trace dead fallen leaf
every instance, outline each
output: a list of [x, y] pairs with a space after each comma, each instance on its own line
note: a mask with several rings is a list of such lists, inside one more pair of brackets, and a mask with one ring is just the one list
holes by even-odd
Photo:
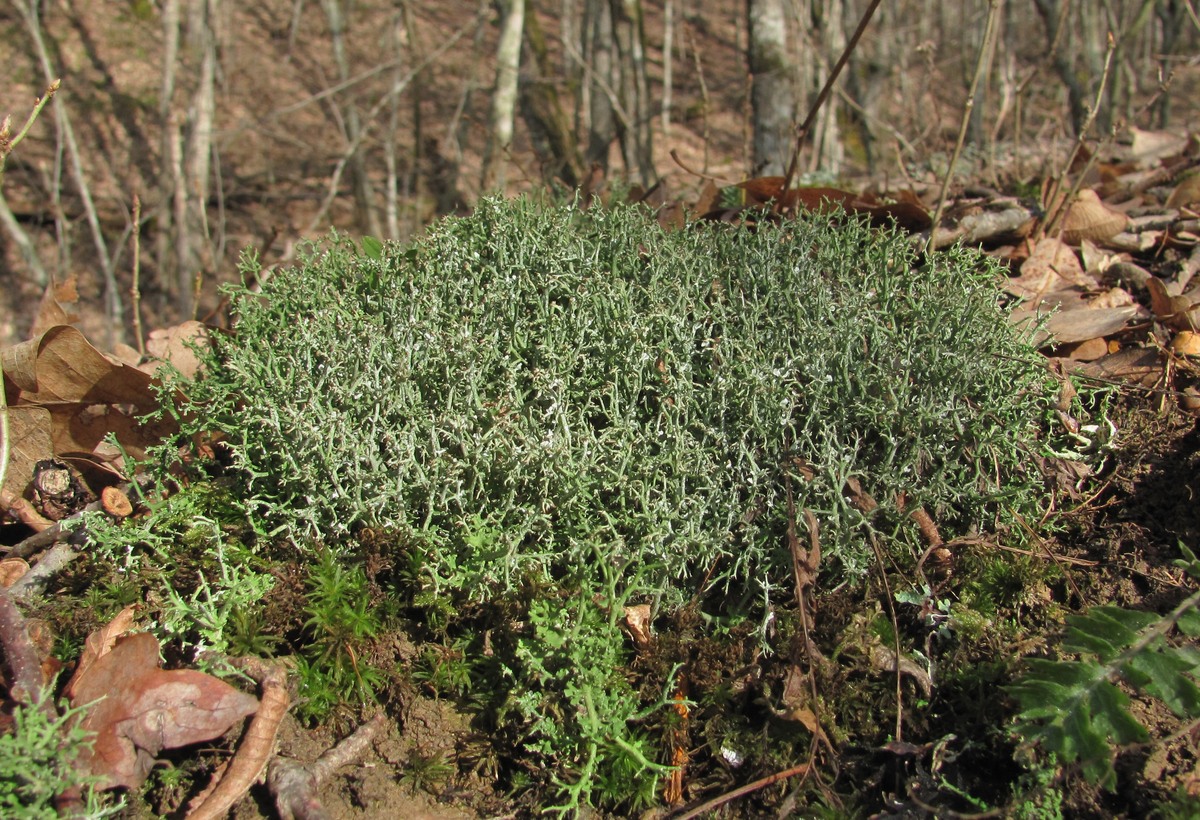
[[75, 683], [86, 674], [91, 666], [113, 648], [117, 639], [128, 632], [133, 624], [137, 606], [131, 605], [121, 610], [108, 624], [90, 633], [85, 642], [85, 647], [78, 660], [74, 674], [64, 689], [64, 696], [74, 701]]
[[1072, 285], [1087, 291], [1095, 290], [1097, 286], [1095, 279], [1085, 273], [1074, 250], [1061, 241], [1053, 237], [1045, 237], [1037, 242], [1029, 256], [1021, 265], [1019, 276], [1008, 280], [1004, 285], [1007, 291], [1037, 305], [1046, 294], [1069, 289]]
[[159, 667], [159, 642], [147, 632], [118, 637], [111, 650], [97, 658], [74, 682], [72, 706], [88, 706], [80, 727], [96, 736], [92, 748], [79, 762], [88, 775], [98, 777], [101, 788], [137, 788], [144, 782], [159, 751], [217, 738], [258, 708], [258, 700], [207, 674], [192, 670], [164, 670]]
[[63, 303], [72, 304], [78, 301], [75, 276], [60, 284], [51, 283], [45, 290], [30, 332], [30, 338], [36, 338], [54, 325], [68, 325], [76, 322], [79, 317], [63, 308]]
[[1168, 208], [1183, 208], [1196, 204], [1200, 204], [1200, 172], [1195, 172], [1183, 178], [1171, 193], [1166, 202]]
[[1158, 160], [1177, 155], [1185, 151], [1188, 145], [1188, 136], [1181, 134], [1167, 131], [1157, 130], [1153, 131], [1130, 127], [1129, 131], [1132, 137], [1130, 152], [1131, 158], [1145, 165], [1149, 165]]
[[23, 497], [34, 473], [36, 463], [55, 457], [51, 432], [51, 415], [45, 407], [11, 406], [7, 410], [9, 418], [10, 451], [8, 467], [2, 491], [8, 496], [16, 498]]
[[1094, 338], [1066, 346], [1061, 355], [1076, 361], [1092, 361], [1100, 358], [1108, 354], [1108, 345], [1104, 338]]
[[1093, 309], [1102, 309], [1122, 307], [1135, 305], [1136, 301], [1128, 291], [1122, 288], [1114, 287], [1106, 291], [1088, 303], [1088, 308]]
[[1124, 328], [1130, 319], [1138, 313], [1139, 309], [1136, 305], [1116, 308], [1074, 310], [1056, 313], [1050, 317], [1045, 326], [1045, 330], [1058, 343], [1062, 344], [1078, 342], [1107, 336]]
[[1171, 341], [1171, 347], [1172, 351], [1180, 355], [1193, 356], [1200, 356], [1200, 334], [1194, 332], [1189, 330], [1180, 330]]
[[1061, 240], [1074, 245], [1082, 240], [1104, 241], [1125, 230], [1129, 221], [1126, 215], [1106, 205], [1093, 189], [1082, 189], [1069, 208], [1062, 224]]
[[1162, 377], [1163, 366], [1160, 352], [1154, 348], [1144, 348], [1128, 347], [1088, 363], [1072, 362], [1065, 363], [1068, 372], [1096, 379], [1115, 383], [1127, 381], [1147, 387], [1154, 387]]
[[626, 625], [635, 644], [640, 649], [645, 649], [650, 645], [651, 639], [650, 623], [651, 619], [651, 607], [648, 603], [624, 607]]
[[147, 353], [157, 360], [142, 364], [142, 369], [152, 374], [165, 363], [174, 366], [184, 377], [191, 378], [199, 371], [201, 364], [195, 348], [206, 349], [211, 343], [210, 337], [207, 327], [199, 321], [189, 320], [173, 327], [153, 330], [146, 342]]

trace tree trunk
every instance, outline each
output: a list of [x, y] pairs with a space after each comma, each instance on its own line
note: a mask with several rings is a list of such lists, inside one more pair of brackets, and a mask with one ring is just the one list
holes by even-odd
[[589, 164], [599, 166], [603, 171], [608, 171], [610, 146], [617, 137], [617, 121], [613, 90], [615, 77], [613, 53], [614, 47], [612, 7], [607, 0], [588, 0], [585, 9], [584, 36], [586, 48], [584, 54], [586, 85], [590, 102], [588, 110], [588, 143], [586, 157]]
[[525, 12], [525, 0], [507, 0], [503, 10], [500, 39], [497, 48], [496, 84], [492, 99], [491, 122], [491, 135], [484, 161], [482, 179], [482, 190], [503, 190], [506, 180], [506, 155], [511, 147], [513, 139], [522, 36]]
[[528, 127], [542, 170], [543, 178], [548, 182], [560, 181], [571, 189], [577, 187], [583, 178], [583, 162], [579, 152], [571, 121], [560, 103], [545, 37], [536, 14], [530, 13], [525, 16], [525, 35], [529, 48], [529, 67], [520, 86], [520, 100], [522, 115]]
[[793, 67], [787, 53], [786, 21], [783, 0], [747, 0], [746, 10], [748, 25], [748, 63], [751, 76], [752, 148], [753, 175], [783, 175], [791, 153], [795, 113], [795, 92], [793, 82]]
[[645, 61], [645, 39], [641, 0], [613, 0], [613, 31], [619, 54], [619, 99], [626, 116], [620, 123], [619, 135], [627, 176], [645, 186], [653, 184], [654, 178], [652, 130], [648, 82]]

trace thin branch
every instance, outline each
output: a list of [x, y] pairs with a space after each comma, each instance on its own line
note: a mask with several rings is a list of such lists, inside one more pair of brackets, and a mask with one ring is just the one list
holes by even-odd
[[962, 152], [972, 116], [977, 92], [991, 59], [997, 35], [999, 19], [1003, 6], [1003, 0], [989, 0], [989, 12], [976, 66], [968, 97], [965, 103], [955, 147], [943, 180], [936, 208], [932, 216], [929, 236], [926, 242], [925, 251], [927, 255], [933, 250], [937, 229], [944, 211], [949, 189], [955, 169]]
[[777, 782], [799, 775], [807, 775], [812, 764], [804, 763], [772, 774], [752, 782], [706, 802], [679, 816], [676, 820], [690, 820], [715, 809], [731, 801], [771, 785]]
[[804, 121], [797, 131], [796, 142], [781, 191], [788, 191], [795, 176], [801, 148], [821, 108], [827, 99], [834, 84], [865, 31], [869, 22], [882, 0], [871, 0], [858, 25], [828, 77], [820, 92], [810, 108]]

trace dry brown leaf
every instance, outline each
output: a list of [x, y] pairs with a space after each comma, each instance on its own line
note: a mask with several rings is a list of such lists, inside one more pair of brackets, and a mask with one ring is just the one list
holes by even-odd
[[76, 683], [96, 661], [110, 651], [118, 638], [128, 632], [132, 628], [137, 606], [131, 605], [121, 610], [108, 624], [94, 631], [88, 636], [72, 677], [64, 689], [64, 696], [73, 700]]
[[1146, 283], [1151, 299], [1151, 307], [1156, 318], [1174, 329], [1195, 331], [1200, 323], [1200, 289], [1194, 289], [1187, 294], [1179, 295], [1172, 294], [1170, 287], [1156, 277], [1151, 276]]
[[1050, 317], [1045, 326], [1046, 331], [1051, 335], [1056, 343], [1065, 344], [1103, 337], [1123, 329], [1129, 320], [1137, 314], [1139, 309], [1136, 305], [1117, 308], [1074, 310], [1057, 313]]
[[8, 409], [10, 445], [9, 462], [3, 488], [5, 495], [17, 498], [22, 497], [33, 476], [35, 466], [38, 462], [55, 457], [51, 432], [51, 415], [45, 407], [11, 406]]
[[1174, 208], [1182, 208], [1200, 204], [1200, 172], [1195, 172], [1182, 179], [1171, 193], [1166, 202], [1167, 207]]
[[109, 355], [110, 358], [122, 364], [138, 367], [141, 363], [142, 357], [138, 350], [130, 345], [118, 342], [113, 347]]
[[13, 403], [52, 405], [66, 403], [132, 404], [144, 413], [154, 408], [156, 400], [149, 376], [134, 368], [114, 363], [89, 343], [80, 331], [73, 327], [58, 324], [37, 337], [0, 351], [6, 378], [20, 390]]
[[1108, 344], [1104, 338], [1094, 338], [1066, 346], [1062, 353], [1065, 357], [1077, 361], [1092, 361], [1100, 358], [1108, 354]]
[[1094, 290], [1097, 285], [1096, 281], [1085, 273], [1075, 252], [1063, 242], [1053, 237], [1043, 237], [1034, 247], [1028, 258], [1022, 263], [1019, 276], [1008, 280], [1004, 287], [1011, 293], [1037, 305], [1046, 294], [1069, 289], [1073, 286], [1089, 291]]
[[74, 682], [73, 706], [89, 706], [81, 723], [83, 730], [95, 733], [94, 745], [79, 762], [86, 773], [99, 779], [101, 788], [137, 788], [143, 783], [161, 750], [185, 746], [220, 737], [241, 719], [257, 711], [258, 700], [209, 675], [192, 670], [162, 670], [159, 666], [159, 642], [146, 632], [119, 637], [110, 651], [96, 659]]
[[1114, 287], [1106, 291], [1088, 303], [1088, 309], [1100, 309], [1124, 307], [1136, 304], [1136, 301], [1128, 291], [1122, 288]]
[[648, 603], [639, 605], [627, 606], [624, 609], [626, 625], [635, 644], [640, 650], [649, 646], [651, 641], [650, 625], [651, 621], [651, 607]]
[[1180, 330], [1171, 341], [1171, 347], [1172, 351], [1180, 355], [1193, 356], [1200, 356], [1200, 334], [1189, 330]]
[[36, 338], [54, 325], [69, 325], [78, 320], [78, 315], [68, 311], [63, 307], [63, 303], [73, 304], [79, 300], [75, 277], [71, 276], [62, 284], [51, 284], [47, 286], [39, 305], [38, 311], [30, 331], [30, 338]]
[[1069, 208], [1062, 224], [1061, 238], [1064, 242], [1075, 244], [1085, 239], [1095, 241], [1104, 241], [1125, 230], [1129, 220], [1127, 216], [1102, 202], [1096, 192], [1091, 189], [1082, 189]]
[[207, 328], [203, 323], [193, 320], [189, 320], [173, 327], [153, 330], [146, 342], [147, 353], [158, 361], [146, 362], [141, 368], [147, 372], [153, 373], [165, 363], [171, 364], [187, 378], [191, 378], [199, 371], [201, 364], [194, 348], [206, 349], [211, 343], [210, 336]]
[[1163, 367], [1161, 355], [1157, 349], [1128, 347], [1092, 362], [1082, 363], [1067, 363], [1068, 372], [1100, 380], [1112, 382], [1128, 381], [1152, 388], [1161, 379]]
[[1161, 159], [1178, 155], [1187, 149], [1188, 143], [1188, 137], [1184, 134], [1158, 130], [1153, 131], [1130, 127], [1129, 131], [1132, 136], [1132, 142], [1130, 150], [1131, 159], [1138, 161], [1144, 165], [1149, 165]]

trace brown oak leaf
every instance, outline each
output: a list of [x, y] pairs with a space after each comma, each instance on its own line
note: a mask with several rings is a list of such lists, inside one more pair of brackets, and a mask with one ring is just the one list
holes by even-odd
[[89, 706], [80, 726], [95, 735], [92, 750], [80, 761], [90, 774], [100, 779], [100, 788], [137, 787], [146, 779], [160, 750], [185, 746], [222, 736], [237, 722], [258, 709], [258, 700], [207, 674], [192, 670], [161, 670], [158, 640], [147, 632], [118, 637], [111, 650], [95, 659], [73, 682], [72, 706]]

